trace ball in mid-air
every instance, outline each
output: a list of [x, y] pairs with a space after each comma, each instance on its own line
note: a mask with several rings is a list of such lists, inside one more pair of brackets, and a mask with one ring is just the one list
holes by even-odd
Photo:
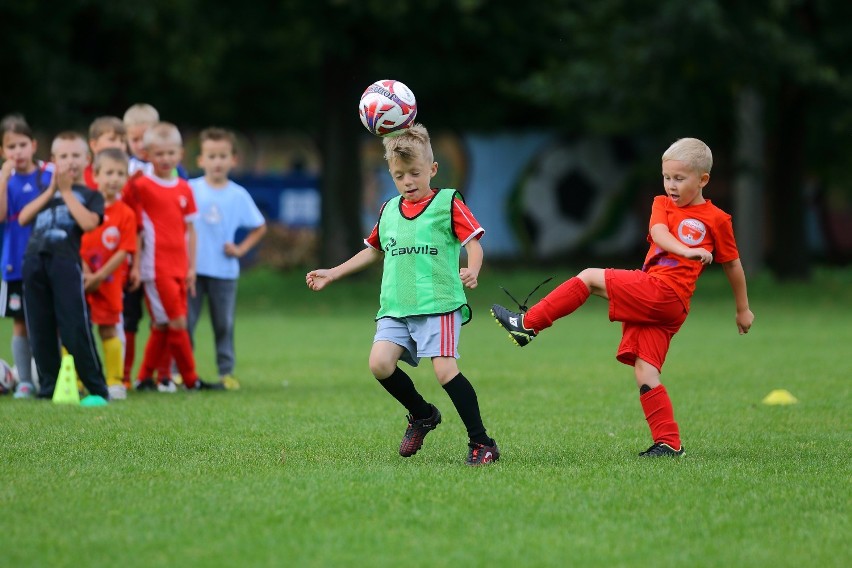
[[359, 114], [362, 123], [369, 132], [379, 137], [398, 135], [413, 124], [417, 113], [417, 104], [413, 92], [404, 84], [398, 81], [389, 79], [374, 82], [362, 94], [359, 105]]

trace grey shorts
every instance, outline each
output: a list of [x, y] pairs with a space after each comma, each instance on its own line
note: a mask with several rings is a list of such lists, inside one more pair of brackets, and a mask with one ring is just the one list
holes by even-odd
[[401, 360], [412, 366], [416, 367], [422, 357], [450, 357], [459, 358], [458, 345], [462, 318], [460, 309], [450, 314], [431, 316], [416, 316], [404, 318], [396, 318], [386, 317], [378, 320], [374, 343], [378, 341], [387, 341], [400, 345], [403, 349]]
[[7, 282], [5, 280], [0, 283], [0, 317], [6, 317], [23, 320], [25, 316], [23, 305], [23, 286], [21, 280]]

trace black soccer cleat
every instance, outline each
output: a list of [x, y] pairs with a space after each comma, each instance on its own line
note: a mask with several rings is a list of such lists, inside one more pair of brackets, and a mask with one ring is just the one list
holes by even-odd
[[197, 378], [195, 383], [194, 390], [202, 391], [203, 390], [222, 391], [226, 390], [226, 385], [222, 382], [209, 382], [205, 381], [200, 378]]
[[430, 405], [432, 409], [432, 413], [430, 417], [423, 419], [414, 420], [412, 415], [407, 415], [408, 425], [400, 445], [399, 454], [404, 457], [409, 457], [415, 454], [422, 446], [426, 434], [437, 427], [441, 422], [441, 413], [434, 405]]
[[490, 464], [497, 461], [501, 455], [495, 441], [492, 445], [479, 444], [471, 441], [469, 444], [469, 452], [465, 463], [469, 466], [480, 466]]
[[155, 381], [151, 378], [144, 378], [136, 381], [134, 386], [135, 390], [140, 392], [147, 391], [155, 392], [158, 390]]
[[536, 337], [537, 333], [523, 326], [523, 314], [513, 312], [495, 303], [491, 308], [491, 314], [500, 326], [502, 326], [509, 334], [512, 341], [517, 345], [521, 347], [526, 346]]
[[685, 450], [681, 444], [680, 449], [676, 450], [669, 445], [664, 443], [654, 443], [650, 448], [638, 454], [641, 457], [679, 457], [685, 455]]

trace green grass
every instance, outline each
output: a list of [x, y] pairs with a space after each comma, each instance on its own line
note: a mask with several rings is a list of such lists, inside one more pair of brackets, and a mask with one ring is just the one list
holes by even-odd
[[[483, 271], [480, 288], [469, 294], [476, 315], [462, 335], [460, 367], [476, 386], [487, 428], [500, 444], [504, 458], [492, 468], [467, 469], [465, 431], [427, 363], [409, 372], [426, 397], [442, 409], [445, 420], [417, 455], [407, 460], [396, 455], [406, 413], [376, 385], [367, 367], [379, 283], [375, 271], [337, 284], [318, 294], [305, 290], [302, 273], [251, 272], [241, 282], [237, 335], [241, 391], [226, 393], [141, 394], [103, 408], [60, 407], [47, 402], [0, 400], [0, 566], [465, 566], [847, 566], [852, 560], [850, 545], [850, 394], [852, 327], [852, 274], [848, 271], [820, 272], [812, 284], [779, 285], [766, 278], [751, 282], [750, 296], [756, 319], [752, 334], [737, 336], [730, 292], [719, 268], [701, 279], [691, 316], [674, 341], [662, 376], [674, 403], [688, 455], [681, 460], [640, 460], [635, 454], [651, 444], [630, 369], [614, 361], [621, 327], [607, 320], [605, 302], [595, 298], [522, 350], [514, 347], [486, 314], [489, 303], [507, 300], [498, 283], [519, 296], [551, 273], [561, 280], [573, 272], [491, 270]], [[197, 355], [202, 376], [214, 376], [212, 342], [205, 319], [199, 332]], [[790, 390], [801, 402], [787, 407], [764, 406], [760, 400], [776, 387]], [[11, 324], [0, 329], [0, 347], [8, 345]]]

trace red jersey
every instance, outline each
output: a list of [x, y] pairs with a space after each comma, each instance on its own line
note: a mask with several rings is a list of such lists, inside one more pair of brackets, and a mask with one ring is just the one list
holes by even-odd
[[93, 166], [90, 162], [84, 170], [84, 182], [87, 187], [94, 190], [98, 190], [98, 185], [94, 178]]
[[[118, 200], [105, 208], [103, 223], [95, 229], [83, 234], [81, 241], [81, 259], [95, 272], [100, 269], [117, 251], [123, 250], [132, 255], [136, 250], [137, 225], [135, 213], [124, 203]], [[91, 295], [104, 297], [107, 302], [116, 306], [121, 312], [122, 300], [122, 292], [127, 276], [127, 263], [123, 262]]]
[[142, 233], [143, 243], [140, 260], [141, 280], [150, 281], [157, 277], [169, 277], [186, 278], [189, 266], [186, 233], [188, 225], [198, 213], [191, 188], [185, 180], [177, 177], [167, 180], [156, 177], [150, 174], [136, 174], [127, 183], [122, 193], [122, 200], [135, 211], [139, 228]]
[[[703, 204], [685, 207], [677, 207], [668, 196], [657, 196], [654, 200], [648, 229], [658, 224], [665, 224], [672, 235], [691, 248], [701, 247], [713, 253], [715, 262], [724, 263], [738, 259], [739, 255], [734, 236], [731, 216], [707, 200]], [[663, 281], [674, 290], [688, 312], [697, 279], [705, 266], [699, 260], [692, 260], [664, 251], [654, 243], [649, 233], [647, 239], [651, 244], [642, 269], [650, 275]]]
[[[480, 239], [484, 234], [484, 230], [480, 225], [464, 202], [457, 197], [453, 201], [452, 217], [454, 232], [463, 246], [473, 238]], [[434, 196], [435, 188], [433, 194], [413, 203], [402, 198], [401, 203], [402, 213], [405, 218], [411, 219], [417, 216], [430, 203]], [[363, 241], [369, 246], [377, 250], [382, 250], [378, 236], [378, 224], [375, 224], [369, 236]]]

